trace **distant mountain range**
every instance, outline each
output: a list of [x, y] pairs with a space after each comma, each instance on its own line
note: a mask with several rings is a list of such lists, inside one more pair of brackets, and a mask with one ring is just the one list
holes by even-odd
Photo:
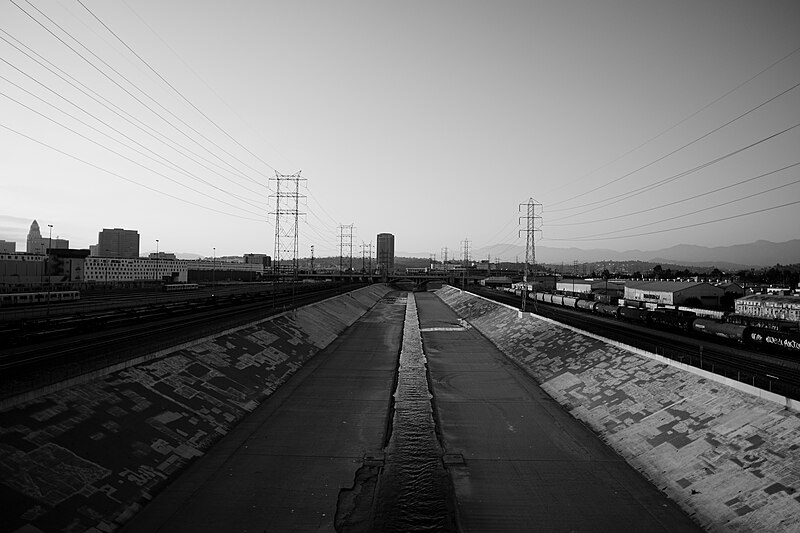
[[[607, 249], [556, 248], [536, 245], [536, 263], [557, 264], [562, 263], [566, 264], [590, 262], [613, 261], [642, 261], [690, 266], [707, 267], [714, 266], [728, 270], [755, 267], [767, 267], [779, 264], [793, 264], [800, 263], [800, 238], [781, 243], [762, 240], [747, 244], [715, 247], [708, 247], [682, 244], [668, 248], [650, 251], [630, 250], [621, 252]], [[524, 246], [499, 244], [473, 250], [470, 255], [475, 260], [499, 257], [504, 261], [524, 260], [525, 252]], [[427, 257], [427, 253], [410, 257]], [[395, 255], [409, 257], [401, 252]]]

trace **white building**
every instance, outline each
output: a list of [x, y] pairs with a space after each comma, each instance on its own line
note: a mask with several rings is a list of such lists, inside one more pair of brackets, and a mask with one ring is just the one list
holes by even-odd
[[800, 296], [796, 295], [789, 295], [789, 296], [769, 294], [757, 294], [735, 299], [735, 312], [738, 314], [764, 318], [786, 320], [796, 322], [800, 322]]
[[626, 301], [639, 302], [661, 305], [692, 305], [686, 300], [695, 299], [701, 303], [703, 307], [719, 307], [721, 298], [724, 294], [724, 289], [705, 282], [654, 281], [630, 281], [625, 284], [624, 298]]
[[599, 292], [604, 293], [607, 289], [609, 293], [613, 293], [617, 292], [621, 295], [625, 285], [623, 282], [613, 280], [595, 279], [571, 279], [563, 279], [557, 282], [556, 287], [557, 291], [568, 293], [583, 294], [590, 294], [594, 292]]

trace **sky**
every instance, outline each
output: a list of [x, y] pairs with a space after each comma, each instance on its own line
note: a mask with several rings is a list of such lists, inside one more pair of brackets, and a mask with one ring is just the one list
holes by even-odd
[[96, 243], [99, 230], [115, 227], [138, 230], [142, 255], [155, 250], [206, 255], [274, 254], [277, 221], [281, 259], [292, 258], [296, 211], [298, 256], [330, 256], [349, 255], [351, 223], [354, 258], [382, 232], [394, 233], [397, 252], [453, 257], [494, 244], [525, 245], [527, 202], [535, 202], [536, 244], [557, 247], [654, 250], [680, 244], [723, 246], [765, 240], [780, 242], [798, 238], [800, 194], [800, 3], [793, 1], [670, 0], [321, 2], [162, 0], [10, 0], [0, 4], [0, 235], [22, 251], [31, 221], [80, 249]]

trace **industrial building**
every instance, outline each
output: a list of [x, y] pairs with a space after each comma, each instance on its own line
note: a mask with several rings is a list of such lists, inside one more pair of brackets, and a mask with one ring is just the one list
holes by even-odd
[[563, 279], [557, 282], [556, 286], [556, 290], [560, 292], [580, 295], [601, 294], [607, 294], [618, 298], [624, 295], [625, 281], [614, 280], [594, 279], [574, 279]]
[[108, 229], [104, 228], [98, 235], [98, 242], [96, 256], [108, 258], [108, 257], [119, 258], [139, 258], [139, 253], [140, 239], [138, 231], [119, 228]]
[[0, 254], [12, 254], [16, 253], [16, 241], [10, 241], [0, 240]]
[[709, 308], [716, 308], [720, 306], [722, 297], [725, 293], [724, 289], [705, 282], [653, 281], [629, 281], [625, 283], [624, 298], [626, 302], [639, 303], [643, 302], [648, 304], [663, 305], [683, 305], [691, 307], [699, 306]]
[[738, 298], [735, 302], [735, 310], [736, 314], [745, 315], [762, 318], [777, 319], [795, 322], [800, 322], [800, 295], [787, 295], [757, 294]]
[[389, 273], [394, 271], [395, 255], [395, 248], [394, 235], [389, 233], [381, 233], [377, 235], [377, 255], [376, 253], [378, 271], [381, 273]]

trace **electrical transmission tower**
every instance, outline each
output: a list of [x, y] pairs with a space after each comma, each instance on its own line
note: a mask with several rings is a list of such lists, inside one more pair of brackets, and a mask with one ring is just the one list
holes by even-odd
[[[526, 216], [519, 217], [519, 221], [526, 220], [526, 229], [521, 231], [525, 231], [526, 235], [526, 252], [523, 279], [521, 310], [524, 312], [526, 308], [527, 295], [528, 289], [528, 276], [530, 267], [532, 266], [534, 279], [533, 287], [535, 292], [536, 261], [535, 258], [535, 232], [542, 230], [536, 227], [537, 220], [541, 220], [541, 216], [536, 214], [537, 207], [541, 210], [542, 204], [536, 203], [533, 198], [529, 198], [528, 202], [519, 204], [520, 212], [525, 205], [526, 211]], [[533, 302], [534, 310], [536, 310], [536, 300], [534, 297]]]
[[360, 245], [361, 249], [362, 257], [362, 267], [361, 269], [362, 273], [366, 272], [366, 265], [365, 250], [367, 249], [368, 245], [362, 241], [362, 244]]
[[443, 270], [447, 270], [446, 264], [448, 260], [448, 249], [447, 247], [443, 247], [441, 251], [442, 263]]
[[300, 214], [304, 214], [299, 211], [299, 199], [305, 196], [299, 195], [299, 183], [306, 180], [300, 177], [300, 171], [291, 175], [278, 174], [276, 170], [276, 176], [269, 181], [276, 181], [276, 193], [269, 196], [275, 199], [275, 211], [270, 214], [275, 214], [275, 230], [273, 267], [276, 277], [280, 277], [282, 270], [287, 270], [282, 264], [282, 260], [291, 258], [292, 279], [296, 279], [298, 270], [298, 242], [299, 230], [298, 220]]
[[462, 287], [466, 288], [466, 282], [467, 272], [469, 264], [470, 258], [469, 248], [470, 242], [468, 238], [464, 238], [466, 239], [462, 242], [463, 264]]
[[344, 256], [343, 253], [346, 246], [349, 250], [349, 267], [352, 272], [352, 258], [353, 236], [354, 224], [346, 225], [339, 225], [340, 253], [340, 259], [339, 263], [340, 269], [340, 273], [343, 272], [343, 260]]

